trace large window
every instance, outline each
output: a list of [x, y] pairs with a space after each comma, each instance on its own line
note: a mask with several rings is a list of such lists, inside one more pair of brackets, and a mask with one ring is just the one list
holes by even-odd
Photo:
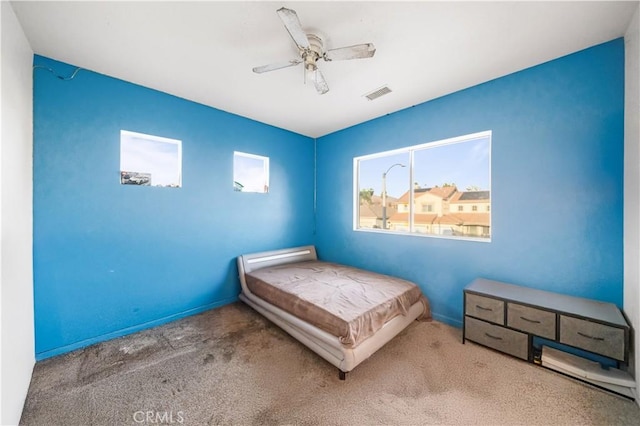
[[452, 238], [475, 239], [488, 242], [491, 236], [490, 195], [490, 169], [491, 131], [478, 133], [354, 158], [354, 230], [401, 233]]

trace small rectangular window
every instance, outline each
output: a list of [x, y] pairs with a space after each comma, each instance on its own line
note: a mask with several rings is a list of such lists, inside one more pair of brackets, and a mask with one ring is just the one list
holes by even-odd
[[269, 193], [269, 158], [264, 156], [239, 152], [234, 152], [234, 168], [233, 185], [234, 191], [240, 192]]
[[181, 187], [182, 147], [182, 141], [173, 139], [121, 130], [120, 141], [120, 174], [121, 184], [128, 185], [170, 187]]

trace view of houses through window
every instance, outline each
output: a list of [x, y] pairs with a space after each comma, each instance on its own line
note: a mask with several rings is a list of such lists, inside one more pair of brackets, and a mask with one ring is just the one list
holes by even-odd
[[491, 235], [491, 213], [490, 166], [491, 132], [487, 131], [401, 149], [354, 158], [355, 206], [354, 229], [384, 231], [456, 238], [470, 238], [488, 241]]

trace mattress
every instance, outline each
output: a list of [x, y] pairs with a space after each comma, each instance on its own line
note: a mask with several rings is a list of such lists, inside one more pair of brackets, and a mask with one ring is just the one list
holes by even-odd
[[381, 329], [385, 323], [399, 315], [405, 315], [413, 304], [420, 302], [425, 306], [425, 312], [420, 319], [430, 318], [430, 312], [427, 300], [416, 285], [408, 281], [343, 265], [320, 261], [307, 261], [258, 269], [245, 274], [248, 289], [257, 296], [287, 312], [339, 338], [340, 342], [347, 348], [354, 348]]

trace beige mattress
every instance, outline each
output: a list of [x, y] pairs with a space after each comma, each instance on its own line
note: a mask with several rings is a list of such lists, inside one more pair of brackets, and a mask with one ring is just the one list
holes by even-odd
[[307, 261], [264, 268], [247, 273], [245, 277], [247, 286], [252, 293], [287, 312], [339, 338], [340, 342], [347, 348], [353, 348], [381, 329], [385, 323], [399, 315], [406, 315], [410, 307], [417, 302], [422, 302], [426, 311], [419, 319], [430, 319], [430, 311], [428, 302], [416, 285], [408, 281], [342, 265], [319, 261]]

